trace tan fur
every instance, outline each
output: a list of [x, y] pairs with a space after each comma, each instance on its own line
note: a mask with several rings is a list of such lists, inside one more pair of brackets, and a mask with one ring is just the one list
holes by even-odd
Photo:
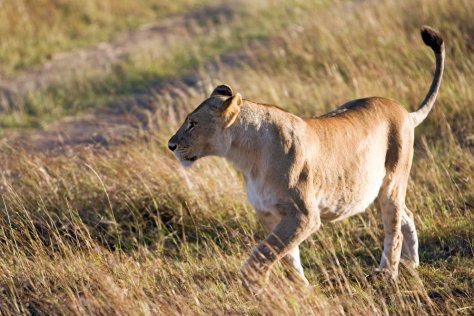
[[385, 236], [383, 253], [378, 272], [396, 278], [400, 258], [412, 266], [418, 266], [418, 242], [412, 214], [405, 206], [405, 196], [413, 154], [414, 128], [427, 113], [426, 106], [432, 107], [440, 82], [444, 57], [444, 47], [438, 33], [429, 28], [431, 39], [437, 39], [440, 47], [433, 43], [437, 58], [437, 71], [430, 91], [418, 112], [410, 113], [397, 103], [387, 99], [375, 97], [350, 101], [333, 112], [317, 118], [301, 118], [276, 107], [244, 100], [228, 86], [218, 86], [209, 98], [190, 114], [182, 126], [170, 140], [169, 147], [184, 165], [189, 165], [198, 158], [210, 155], [225, 157], [244, 173], [249, 202], [253, 205], [268, 236], [253, 249], [252, 253], [241, 269], [247, 286], [254, 289], [262, 285], [269, 273], [270, 269], [278, 260], [283, 259], [290, 271], [306, 284], [299, 256], [299, 244], [319, 228], [322, 222], [334, 222], [363, 211], [376, 199], [382, 214]]

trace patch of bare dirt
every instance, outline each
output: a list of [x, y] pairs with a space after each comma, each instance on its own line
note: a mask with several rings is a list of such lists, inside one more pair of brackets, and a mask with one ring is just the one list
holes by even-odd
[[[194, 94], [201, 93], [204, 84], [199, 73], [196, 69], [191, 69], [186, 75], [162, 82], [148, 93], [131, 95], [126, 98], [114, 102], [105, 107], [88, 114], [75, 117], [68, 117], [60, 120], [43, 129], [32, 129], [18, 133], [12, 133], [5, 138], [4, 142], [11, 146], [31, 151], [38, 151], [56, 153], [64, 152], [76, 146], [87, 146], [105, 148], [139, 138], [148, 136], [149, 125], [153, 120], [152, 118], [160, 106], [160, 97], [165, 96], [169, 98], [187, 100]], [[257, 54], [267, 52], [267, 46], [260, 43], [256, 43], [244, 51], [232, 52], [218, 56], [200, 66], [201, 69], [207, 69], [207, 72], [215, 72], [223, 63], [228, 67], [238, 67], [244, 64], [251, 64]]]

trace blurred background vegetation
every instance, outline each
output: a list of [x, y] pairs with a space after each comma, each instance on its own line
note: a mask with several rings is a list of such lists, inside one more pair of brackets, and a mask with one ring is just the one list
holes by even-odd
[[164, 1], [142, 0], [138, 1], [126, 0], [115, 1], [109, 0], [83, 0], [79, 1], [69, 0], [1, 0], [0, 5], [0, 35], [2, 39], [0, 46], [0, 74], [5, 75], [11, 75], [18, 71], [39, 63], [45, 62], [56, 54], [67, 50], [84, 47], [103, 41], [109, 40], [120, 32], [133, 30], [147, 23], [156, 22], [171, 15], [186, 12], [211, 1], [184, 0]]

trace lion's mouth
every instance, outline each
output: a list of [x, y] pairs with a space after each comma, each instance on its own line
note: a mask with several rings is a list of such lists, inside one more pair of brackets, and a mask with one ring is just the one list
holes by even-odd
[[186, 160], [194, 162], [195, 161], [198, 159], [197, 155], [193, 155], [195, 156], [185, 158]]

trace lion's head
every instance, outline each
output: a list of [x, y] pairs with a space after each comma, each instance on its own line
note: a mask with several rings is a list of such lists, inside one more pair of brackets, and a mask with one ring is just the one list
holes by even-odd
[[220, 85], [215, 88], [211, 95], [187, 116], [183, 124], [168, 142], [168, 146], [183, 166], [190, 166], [193, 162], [202, 157], [212, 155], [221, 155], [226, 152], [230, 145], [230, 140], [225, 135], [224, 131], [233, 124], [239, 114], [242, 101], [240, 94], [234, 94], [231, 88], [226, 85]]

